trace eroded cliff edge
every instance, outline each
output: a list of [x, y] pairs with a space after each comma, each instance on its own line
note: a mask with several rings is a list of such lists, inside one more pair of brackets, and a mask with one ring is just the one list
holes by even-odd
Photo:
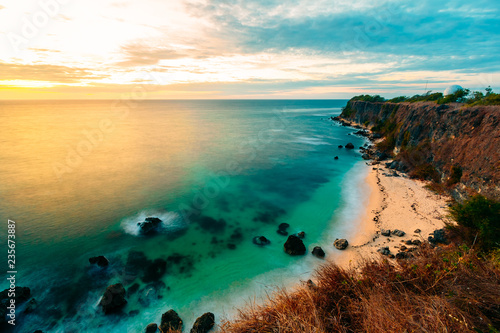
[[499, 184], [500, 172], [500, 106], [468, 106], [457, 103], [439, 105], [434, 102], [398, 103], [351, 100], [347, 104], [339, 118], [356, 123], [370, 129], [375, 133], [379, 133], [386, 139], [379, 144], [379, 148], [394, 156], [404, 167], [423, 178], [428, 178], [442, 184], [447, 184], [450, 191], [456, 198], [465, 196], [471, 192], [477, 192], [497, 200], [500, 200], [500, 188]]

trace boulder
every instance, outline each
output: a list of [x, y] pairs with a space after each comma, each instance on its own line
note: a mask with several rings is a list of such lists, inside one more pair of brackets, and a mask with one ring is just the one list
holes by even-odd
[[150, 324], [146, 327], [146, 328], [145, 332], [148, 333], [156, 333], [158, 328], [157, 324], [156, 323], [152, 323]]
[[302, 255], [306, 253], [306, 249], [304, 244], [302, 240], [298, 237], [294, 235], [290, 235], [284, 245], [284, 251], [290, 255]]
[[121, 283], [111, 285], [107, 287], [101, 300], [99, 304], [101, 305], [105, 314], [114, 313], [112, 312], [117, 312], [127, 304], [125, 297], [126, 292], [125, 289]]
[[419, 229], [417, 229], [413, 232], [416, 233], [421, 233], [421, 230]]
[[176, 312], [172, 309], [163, 314], [161, 319], [160, 330], [165, 333], [169, 331], [169, 329], [176, 330], [181, 330], [183, 326], [183, 322], [182, 320]]
[[381, 231], [381, 235], [389, 237], [391, 233], [391, 232], [390, 230], [382, 229]]
[[365, 160], [369, 160], [370, 158], [370, 156], [369, 155], [365, 153], [366, 154], [362, 154], [362, 158]]
[[338, 250], [342, 250], [346, 249], [348, 245], [348, 241], [345, 239], [336, 239], [333, 244]]
[[95, 264], [96, 265], [100, 267], [105, 267], [109, 265], [109, 261], [106, 257], [102, 256], [95, 256], [97, 257], [93, 257], [89, 258], [89, 263], [93, 265]]
[[392, 231], [392, 234], [397, 236], [399, 237], [403, 237], [405, 234], [405, 232], [397, 229], [396, 229]]
[[409, 258], [413, 256], [411, 253], [405, 252], [400, 252], [396, 254], [395, 258], [398, 259], [405, 259]]
[[347, 143], [345, 146], [346, 149], [354, 149], [354, 145], [351, 143]]
[[208, 312], [197, 318], [190, 332], [191, 333], [206, 333], [212, 329], [215, 323], [215, 317], [213, 313]]
[[377, 252], [379, 252], [383, 255], [387, 255], [387, 256], [391, 254], [389, 248], [390, 247], [382, 247], [377, 250]]
[[313, 250], [312, 249], [312, 254], [317, 257], [319, 258], [323, 258], [325, 257], [325, 253], [323, 249], [319, 246], [315, 246]]
[[447, 237], [446, 239], [445, 229], [437, 229], [428, 237], [428, 241], [433, 244], [442, 243], [447, 243]]
[[305, 233], [306, 232], [302, 231], [298, 233], [297, 236], [302, 239], [306, 238], [305, 237]]
[[334, 160], [338, 160], [339, 158], [340, 157], [336, 156], [335, 155]]
[[144, 235], [148, 235], [157, 232], [162, 222], [162, 220], [156, 217], [148, 217], [142, 222], [138, 222], [137, 225], [138, 225], [140, 229], [140, 233]]
[[338, 147], [339, 149], [343, 148], [343, 145], [339, 145]]
[[269, 245], [270, 243], [270, 242], [266, 237], [262, 236], [257, 236], [253, 238], [253, 243], [260, 246]]

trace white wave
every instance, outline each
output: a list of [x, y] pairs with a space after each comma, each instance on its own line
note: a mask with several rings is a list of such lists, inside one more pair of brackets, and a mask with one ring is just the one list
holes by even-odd
[[312, 145], [328, 145], [330, 144], [326, 142], [317, 138], [311, 137], [306, 137], [300, 136], [299, 138], [298, 136], [294, 142], [302, 143]]
[[139, 222], [143, 222], [148, 217], [155, 217], [159, 218], [162, 222], [157, 231], [161, 233], [166, 233], [176, 231], [185, 228], [186, 224], [178, 213], [174, 212], [157, 211], [149, 210], [145, 210], [133, 216], [125, 218], [121, 223], [122, 229], [127, 233], [131, 235], [138, 236], [140, 235], [140, 228], [138, 224]]

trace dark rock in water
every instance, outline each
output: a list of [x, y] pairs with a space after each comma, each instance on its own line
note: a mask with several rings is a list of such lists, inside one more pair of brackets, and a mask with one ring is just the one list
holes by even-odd
[[390, 230], [382, 229], [381, 231], [381, 235], [389, 237], [391, 233], [391, 232]]
[[286, 236], [288, 235], [288, 233], [286, 229], [288, 229], [290, 225], [287, 223], [281, 223], [278, 228], [277, 233], [281, 235]]
[[405, 232], [397, 229], [396, 229], [392, 231], [392, 234], [397, 236], [399, 237], [403, 237], [405, 234]]
[[41, 330], [37, 330], [32, 333], [43, 333], [43, 331]]
[[338, 160], [339, 158], [340, 157], [336, 156], [335, 155], [334, 160]]
[[158, 327], [156, 323], [153, 323], [149, 324], [146, 328], [145, 333], [156, 333], [158, 329]]
[[158, 329], [158, 327], [156, 323], [153, 323], [149, 324], [146, 328], [145, 333], [156, 333]]
[[366, 154], [362, 154], [362, 158], [365, 160], [369, 160], [370, 158], [370, 156], [369, 155], [365, 153]]
[[289, 228], [291, 226], [287, 223], [281, 223], [278, 227], [279, 230], [285, 230]]
[[325, 257], [325, 253], [323, 249], [319, 246], [317, 246], [312, 250], [312, 254], [315, 256], [319, 258], [323, 258]]
[[241, 242], [243, 240], [244, 236], [243, 231], [242, 233], [242, 228], [237, 227], [233, 232], [230, 237], [231, 240], [234, 241]]
[[437, 229], [431, 234], [433, 235], [428, 237], [428, 241], [433, 244], [442, 243], [447, 243], [447, 239], [446, 237], [445, 230], [443, 229]]
[[271, 243], [266, 237], [262, 236], [257, 236], [253, 238], [253, 243], [257, 245], [262, 246], [267, 245]]
[[228, 243], [230, 244], [227, 244], [228, 249], [233, 250], [237, 249], [236, 248], [236, 245], [232, 243]]
[[338, 147], [339, 149], [343, 148], [343, 145], [339, 145]]
[[162, 220], [156, 217], [147, 217], [144, 222], [138, 222], [137, 225], [138, 225], [140, 229], [140, 233], [144, 235], [149, 235], [157, 232], [162, 222]]
[[306, 249], [304, 244], [302, 240], [296, 236], [294, 235], [290, 235], [284, 245], [285, 252], [291, 255], [302, 255], [306, 253]]
[[345, 239], [336, 239], [333, 244], [337, 249], [342, 250], [346, 249], [348, 245], [348, 241]]
[[371, 137], [373, 139], [378, 139], [382, 138], [382, 135], [379, 133], [373, 133]]
[[297, 236], [302, 239], [306, 238], [305, 237], [305, 233], [306, 232], [302, 231], [298, 233]]
[[[17, 286], [14, 290], [15, 294], [14, 298], [16, 302], [16, 306], [27, 301], [31, 296], [31, 292], [30, 288]], [[0, 304], [4, 305], [5, 300], [10, 302], [11, 297], [9, 297], [9, 289], [4, 289], [0, 294]]]
[[346, 144], [345, 148], [348, 149], [354, 149], [354, 145], [351, 143], [347, 143], [349, 144]]
[[134, 294], [138, 291], [139, 287], [140, 287], [138, 283], [135, 283], [127, 289], [127, 296], [133, 295]]
[[89, 263], [91, 264], [95, 264], [100, 267], [105, 267], [109, 265], [109, 261], [106, 257], [102, 256], [95, 256], [97, 257], [93, 257], [89, 258]]
[[160, 258], [155, 260], [147, 267], [143, 277], [142, 278], [143, 281], [147, 283], [147, 282], [151, 282], [159, 280], [165, 273], [166, 272], [167, 262]]
[[118, 284], [111, 285], [107, 287], [105, 292], [99, 304], [101, 305], [105, 314], [114, 313], [112, 312], [117, 312], [127, 304], [125, 297], [126, 292], [122, 284], [118, 282]]
[[197, 318], [190, 332], [191, 333], [206, 333], [212, 329], [215, 323], [215, 317], [213, 313], [208, 312]]
[[284, 230], [277, 230], [277, 233], [281, 235], [286, 236], [288, 235], [288, 232]]
[[162, 332], [167, 332], [170, 330], [168, 329], [177, 330], [181, 330], [183, 326], [183, 322], [182, 320], [176, 312], [172, 309], [162, 315], [160, 327], [159, 327]]

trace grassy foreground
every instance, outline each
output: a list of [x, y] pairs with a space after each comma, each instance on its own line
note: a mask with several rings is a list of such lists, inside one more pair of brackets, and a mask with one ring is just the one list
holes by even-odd
[[486, 256], [478, 255], [478, 252], [465, 246], [450, 245], [432, 249], [429, 244], [423, 244], [415, 258], [398, 261], [396, 265], [386, 260], [365, 263], [359, 271], [341, 268], [333, 264], [325, 264], [316, 274], [316, 284], [307, 283], [291, 294], [282, 290], [271, 296], [266, 305], [255, 305], [241, 310], [238, 319], [221, 324], [221, 332], [440, 332], [497, 332], [500, 325], [500, 253], [496, 251]]

